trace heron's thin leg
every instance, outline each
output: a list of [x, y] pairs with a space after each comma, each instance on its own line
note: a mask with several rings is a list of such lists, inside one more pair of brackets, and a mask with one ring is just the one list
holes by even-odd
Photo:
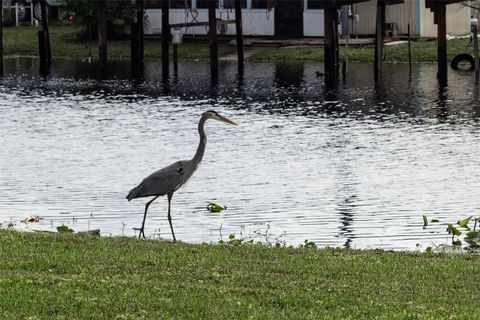
[[174, 193], [169, 193], [168, 196], [168, 219], [172, 233], [173, 239], [173, 241], [177, 241], [176, 240], [173, 228], [171, 216], [171, 209], [170, 211], [171, 205], [171, 201], [173, 194]]
[[147, 213], [148, 208], [151, 203], [156, 200], [159, 196], [155, 196], [152, 200], [148, 201], [145, 206], [145, 211], [141, 228], [134, 228], [134, 230], [139, 230], [139, 239], [140, 239], [142, 235], [145, 240], [145, 237], [144, 229]]

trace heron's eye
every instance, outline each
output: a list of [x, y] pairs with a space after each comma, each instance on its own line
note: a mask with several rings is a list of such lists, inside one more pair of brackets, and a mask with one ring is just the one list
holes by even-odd
[[182, 173], [183, 171], [183, 167], [182, 169], [181, 167], [177, 169], [178, 174], [179, 173]]

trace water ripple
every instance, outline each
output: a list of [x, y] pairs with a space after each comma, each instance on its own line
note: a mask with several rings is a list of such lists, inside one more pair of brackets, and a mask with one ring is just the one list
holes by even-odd
[[[37, 76], [36, 60], [22, 62], [23, 72], [14, 69], [6, 60], [6, 77], [1, 80], [0, 161], [0, 222], [14, 222], [21, 228], [47, 230], [66, 224], [79, 231], [100, 228], [105, 235], [134, 235], [133, 227], [141, 223], [145, 201], [138, 199], [126, 203], [125, 194], [151, 172], [174, 161], [192, 157], [197, 144], [196, 122], [203, 111], [213, 108], [242, 124], [235, 128], [209, 122], [206, 129], [209, 141], [204, 161], [192, 179], [173, 199], [174, 225], [180, 239], [193, 242], [215, 242], [231, 233], [261, 240], [267, 238], [297, 245], [308, 239], [322, 246], [343, 246], [358, 248], [414, 249], [416, 244], [446, 243], [445, 224], [480, 211], [480, 170], [477, 160], [480, 154], [479, 102], [477, 89], [468, 75], [452, 73], [449, 88], [440, 90], [435, 80], [435, 66], [416, 66], [409, 82], [405, 66], [388, 65], [381, 84], [372, 83], [370, 65], [354, 64], [346, 83], [331, 91], [320, 90], [323, 81], [314, 75], [323, 66], [312, 63], [285, 65], [280, 63], [248, 64], [244, 79], [224, 78], [216, 84], [206, 82], [203, 75], [209, 73], [206, 63], [190, 63], [182, 66], [190, 72], [163, 84], [159, 73], [147, 71], [140, 80], [124, 75], [125, 63], [114, 63], [107, 78], [76, 63], [59, 62], [45, 80]], [[166, 212], [166, 199], [161, 198], [150, 207], [146, 233], [170, 238]], [[209, 200], [227, 204], [229, 210], [212, 215], [205, 209]], [[44, 218], [39, 224], [26, 226], [19, 223], [20, 219], [36, 213]], [[442, 223], [422, 230], [422, 213], [437, 218]], [[144, 70], [161, 70], [157, 62], [147, 62]], [[224, 64], [224, 74], [234, 74], [235, 65]]]

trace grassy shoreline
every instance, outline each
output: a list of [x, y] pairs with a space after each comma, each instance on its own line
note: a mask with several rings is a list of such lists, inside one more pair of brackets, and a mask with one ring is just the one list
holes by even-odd
[[231, 246], [225, 245], [197, 245], [154, 240], [141, 241], [131, 238], [98, 238], [68, 234], [26, 233], [0, 229], [0, 319], [147, 319], [175, 318], [184, 319], [384, 319], [476, 319], [480, 297], [480, 256], [471, 254], [453, 255], [336, 249], [290, 248], [277, 248], [258, 245]]
[[[96, 60], [98, 54], [96, 41], [76, 41], [76, 34], [78, 30], [71, 26], [52, 26], [50, 29], [50, 37], [52, 56], [54, 58], [70, 58], [79, 60], [90, 55]], [[37, 27], [11, 27], [9, 28], [4, 28], [4, 56], [38, 56], [38, 52]], [[208, 41], [200, 42], [187, 42], [178, 46], [178, 56], [179, 60], [201, 60], [209, 58], [209, 50]], [[109, 41], [107, 47], [108, 59], [129, 59], [131, 50], [130, 47], [130, 41], [126, 40], [120, 41]], [[161, 44], [160, 40], [145, 40], [144, 54], [146, 59], [161, 59]], [[218, 50], [219, 56], [227, 55], [231, 53], [235, 52], [236, 48], [225, 43], [219, 43]]]
[[[53, 57], [59, 57], [77, 59], [81, 59], [91, 55], [95, 58], [97, 57], [97, 42], [87, 42], [75, 41], [77, 30], [71, 26], [52, 26], [50, 30], [51, 43]], [[4, 28], [4, 55], [9, 56], [38, 56], [37, 27]], [[317, 46], [295, 47], [267, 48], [250, 56], [247, 60], [252, 61], [323, 61], [323, 47]], [[208, 41], [186, 41], [177, 47], [179, 60], [209, 60], [209, 54]], [[437, 60], [436, 41], [414, 41], [412, 45], [412, 58], [415, 63], [433, 62]], [[374, 55], [374, 45], [369, 45], [349, 46], [349, 61], [372, 62]], [[130, 43], [127, 39], [122, 41], [108, 41], [108, 55], [110, 59], [128, 59], [130, 55]], [[385, 47], [384, 58], [385, 62], [408, 62], [408, 48], [406, 44]], [[448, 41], [448, 57], [450, 61], [458, 53], [472, 53], [472, 49], [468, 39], [455, 39]], [[145, 40], [145, 59], [161, 59], [161, 44], [159, 40]], [[219, 42], [218, 52], [219, 58], [236, 52], [236, 47], [223, 42]], [[340, 46], [340, 59], [343, 60], [345, 47]]]
[[[286, 61], [290, 60], [301, 61], [323, 61], [324, 57], [323, 47], [306, 47], [292, 48], [286, 47], [272, 50], [267, 50], [251, 56], [249, 60], [262, 61]], [[415, 41], [411, 43], [412, 59], [412, 63], [429, 63], [437, 61], [437, 52], [436, 41], [430, 41], [423, 40], [419, 41]], [[408, 62], [408, 45], [403, 43], [384, 47], [384, 51], [383, 60], [388, 63]], [[370, 44], [358, 46], [349, 46], [349, 61], [360, 62], [374, 62], [374, 46]], [[447, 59], [451, 61], [455, 55], [462, 53], [473, 53], [468, 39], [456, 39], [448, 41]], [[339, 51], [340, 60], [344, 60], [345, 54], [345, 46], [340, 46]]]

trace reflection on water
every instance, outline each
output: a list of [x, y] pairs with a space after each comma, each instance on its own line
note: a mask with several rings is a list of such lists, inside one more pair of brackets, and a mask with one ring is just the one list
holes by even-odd
[[[374, 83], [371, 64], [351, 64], [348, 77], [332, 90], [325, 90], [321, 63], [247, 63], [244, 76], [236, 76], [236, 63], [221, 62], [218, 80], [210, 80], [208, 62], [180, 63], [177, 75], [165, 80], [161, 74], [161, 62], [150, 61], [132, 67], [128, 61], [111, 62], [106, 73], [95, 65], [65, 60], [55, 61], [47, 76], [38, 77], [39, 63], [34, 59], [9, 59], [5, 65], [5, 76], [1, 82], [0, 166], [0, 223], [17, 222], [26, 216], [36, 214], [46, 218], [30, 228], [52, 230], [65, 223], [76, 230], [101, 229], [103, 234], [134, 235], [133, 227], [141, 223], [145, 201], [137, 199], [129, 203], [124, 199], [127, 192], [149, 173], [179, 159], [191, 159], [197, 145], [196, 126], [200, 113], [212, 108], [242, 124], [235, 128], [216, 123], [206, 124], [209, 142], [203, 163], [190, 182], [173, 197], [174, 226], [180, 240], [195, 242], [214, 242], [232, 232], [246, 236], [275, 239], [296, 245], [308, 239], [322, 246], [401, 248], [415, 248], [415, 244], [445, 243], [444, 225], [480, 211], [480, 170], [477, 159], [480, 153], [478, 84], [470, 73], [451, 72], [448, 87], [441, 87], [436, 80], [436, 65], [416, 65], [410, 74], [408, 65], [385, 65], [381, 82]], [[159, 199], [150, 208], [147, 223], [147, 234], [170, 238], [166, 212], [166, 199]], [[208, 201], [217, 201], [228, 206], [228, 210], [213, 215], [206, 210]], [[422, 214], [437, 218], [442, 222], [422, 231]]]

